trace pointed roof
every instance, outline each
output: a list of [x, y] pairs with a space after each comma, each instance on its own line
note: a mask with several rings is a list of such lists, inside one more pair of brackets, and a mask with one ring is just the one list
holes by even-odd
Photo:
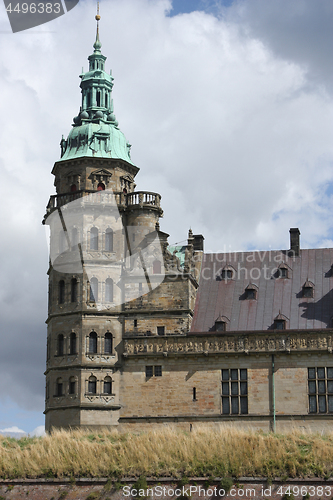
[[99, 36], [99, 24], [100, 18], [99, 7], [96, 17], [97, 24], [96, 39], [93, 45], [95, 51], [88, 57], [89, 63], [89, 71], [80, 74], [81, 81], [80, 86], [82, 90], [82, 103], [79, 114], [73, 120], [72, 128], [66, 141], [64, 138], [61, 142], [61, 161], [82, 157], [94, 157], [119, 159], [133, 165], [130, 155], [130, 145], [119, 128], [114, 112], [112, 95], [113, 77], [105, 71], [105, 65], [106, 57], [101, 52], [102, 45]]

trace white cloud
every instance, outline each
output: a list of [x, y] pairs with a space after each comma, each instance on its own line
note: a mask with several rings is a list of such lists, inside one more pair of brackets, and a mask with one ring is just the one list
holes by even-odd
[[[132, 159], [142, 169], [137, 177], [138, 188], [160, 192], [165, 215], [160, 228], [170, 234], [170, 243], [185, 240], [189, 227], [205, 236], [207, 250], [288, 247], [289, 227], [300, 227], [303, 246], [321, 246], [332, 241], [332, 201], [328, 187], [333, 178], [333, 150], [331, 138], [333, 106], [326, 68], [330, 68], [330, 32], [320, 26], [331, 22], [327, 0], [313, 10], [311, 0], [294, 0], [306, 14], [292, 16], [289, 8], [273, 11], [273, 2], [245, 0], [224, 11], [221, 19], [200, 11], [170, 18], [165, 15], [172, 2], [164, 0], [111, 0], [102, 4], [101, 39], [108, 69], [113, 68], [115, 114], [126, 137], [133, 144]], [[26, 408], [43, 411], [43, 402], [46, 328], [47, 252], [41, 221], [49, 195], [54, 193], [51, 171], [54, 162], [59, 158], [61, 134], [67, 135], [80, 104], [79, 74], [92, 50], [95, 33], [95, 2], [82, 1], [65, 16], [35, 30], [14, 34], [1, 34], [0, 57], [0, 81], [3, 125], [0, 131], [0, 189], [2, 245], [0, 267], [2, 282], [0, 297], [2, 344], [0, 359], [3, 393]], [[0, 13], [0, 30], [9, 30], [3, 9]], [[311, 27], [311, 40], [321, 39], [310, 47], [306, 34]]]
[[20, 433], [25, 434], [25, 431], [24, 431], [16, 426], [13, 426], [8, 428], [2, 429], [0, 429], [0, 433]]
[[46, 426], [43, 425], [39, 426], [32, 431], [31, 434], [32, 437], [41, 437], [46, 435], [45, 431], [45, 427]]

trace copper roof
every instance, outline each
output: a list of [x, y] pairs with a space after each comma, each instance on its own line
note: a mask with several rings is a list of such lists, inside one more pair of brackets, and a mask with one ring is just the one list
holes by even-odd
[[[231, 318], [226, 330], [230, 331], [253, 331], [274, 329], [274, 320], [280, 313], [288, 319], [286, 329], [312, 329], [332, 327], [333, 307], [333, 272], [331, 266], [333, 262], [333, 249], [310, 249], [300, 251], [300, 257], [290, 257], [288, 251], [278, 251], [244, 252], [221, 254], [204, 254], [191, 331], [196, 332], [212, 331], [216, 319], [221, 315]], [[304, 298], [302, 288], [307, 281], [311, 281], [314, 285], [314, 298]], [[258, 287], [256, 299], [247, 299], [246, 289], [250, 283]], [[232, 279], [222, 279], [222, 270], [227, 266], [232, 266], [235, 270]], [[288, 273], [286, 278], [282, 277], [279, 269], [283, 263], [288, 267]]]

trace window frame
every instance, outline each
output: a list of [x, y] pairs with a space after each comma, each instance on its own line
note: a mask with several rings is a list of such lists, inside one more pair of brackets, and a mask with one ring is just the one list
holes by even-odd
[[145, 369], [146, 379], [149, 379], [153, 377], [162, 377], [162, 365], [146, 365]]
[[[113, 353], [113, 336], [111, 332], [106, 332], [104, 335], [104, 353], [112, 355]], [[107, 346], [108, 344], [108, 349], [106, 348]]]
[[233, 416], [234, 415], [248, 415], [248, 370], [245, 368], [223, 368], [221, 371], [221, 414]]
[[[96, 332], [95, 331], [91, 331], [89, 334], [88, 339], [88, 354], [97, 354], [98, 352], [98, 336]], [[93, 346], [93, 350], [92, 348]]]
[[95, 226], [93, 226], [90, 230], [90, 236], [89, 249], [93, 251], [98, 251], [98, 250], [99, 244], [98, 246], [99, 233], [98, 228]]
[[[307, 385], [308, 399], [308, 413], [312, 415], [316, 414], [320, 415], [333, 413], [333, 367], [325, 367], [317, 366], [315, 367], [308, 367]], [[310, 407], [314, 408], [312, 411]]]

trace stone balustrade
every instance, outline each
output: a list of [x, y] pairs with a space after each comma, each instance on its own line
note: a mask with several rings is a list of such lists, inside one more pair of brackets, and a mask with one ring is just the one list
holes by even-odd
[[118, 208], [123, 208], [133, 206], [139, 206], [143, 207], [146, 206], [160, 208], [160, 204], [161, 196], [157, 193], [140, 191], [131, 193], [116, 192], [108, 191], [79, 190], [79, 191], [56, 195], [52, 195], [49, 200], [47, 207], [47, 213], [51, 212], [55, 209], [82, 198], [82, 203], [87, 205], [89, 204], [98, 205], [109, 205], [118, 206]]

